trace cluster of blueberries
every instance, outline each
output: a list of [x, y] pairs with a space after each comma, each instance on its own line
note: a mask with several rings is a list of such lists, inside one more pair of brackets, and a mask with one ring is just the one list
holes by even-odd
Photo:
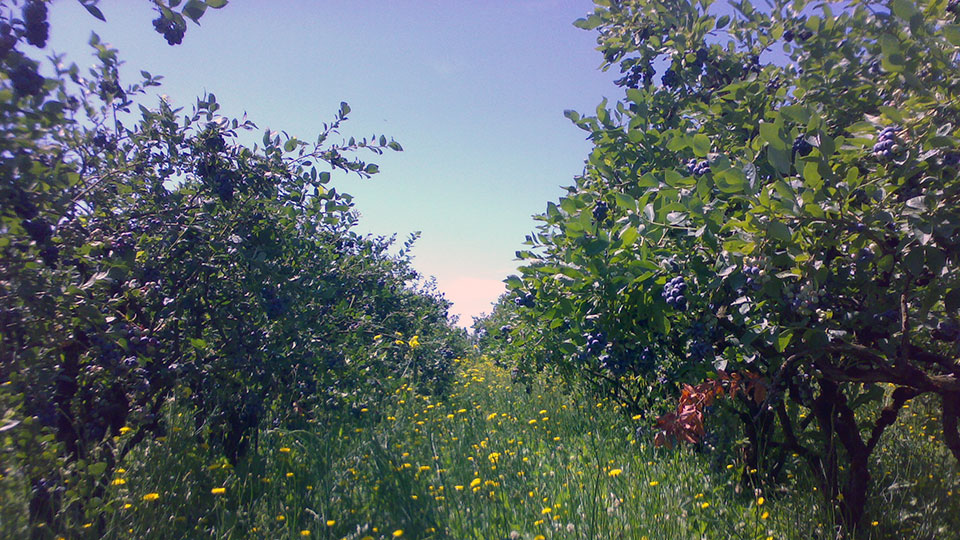
[[47, 21], [47, 7], [43, 1], [37, 0], [31, 0], [24, 5], [22, 15], [25, 28], [24, 36], [28, 43], [39, 48], [44, 47], [49, 36], [49, 25]]
[[39, 95], [42, 91], [45, 80], [29, 62], [23, 62], [12, 70], [9, 75], [15, 91], [19, 95], [24, 96], [28, 95], [32, 96]]
[[608, 343], [605, 334], [599, 331], [596, 331], [589, 333], [585, 336], [587, 341], [587, 353], [593, 355], [597, 355], [605, 349]]
[[264, 306], [268, 319], [275, 320], [282, 316], [288, 310], [288, 301], [284, 298], [280, 297], [271, 287], [265, 287], [260, 291], [264, 301]]
[[672, 69], [667, 69], [664, 73], [661, 79], [662, 84], [666, 87], [673, 87], [680, 86], [681, 82], [679, 75]]
[[813, 36], [813, 32], [805, 28], [796, 35], [792, 29], [787, 29], [783, 34], [783, 39], [787, 42], [791, 42], [795, 37], [801, 42], [805, 41]]
[[960, 327], [954, 322], [949, 320], [939, 322], [937, 328], [933, 330], [932, 335], [934, 338], [940, 341], [949, 342], [960, 340]]
[[812, 144], [802, 135], [797, 137], [794, 141], [792, 148], [792, 152], [795, 154], [799, 154], [804, 157], [810, 154], [813, 148]]
[[609, 209], [607, 203], [601, 200], [597, 201], [596, 205], [593, 210], [593, 216], [596, 222], [600, 223], [604, 221], [608, 214]]
[[744, 269], [744, 273], [747, 277], [746, 282], [746, 286], [750, 288], [755, 289], [759, 288], [760, 284], [754, 278], [760, 275], [761, 272], [759, 267], [755, 266], [746, 266]]
[[682, 276], [676, 276], [668, 281], [665, 286], [662, 295], [665, 299], [668, 305], [680, 311], [685, 311], [687, 307], [687, 300], [684, 294], [686, 290], [687, 286]]
[[691, 360], [699, 361], [713, 357], [713, 349], [711, 345], [707, 340], [707, 333], [706, 328], [703, 324], [698, 322], [693, 325], [689, 330], [689, 334], [691, 341], [689, 352]]
[[162, 15], [153, 20], [153, 25], [156, 31], [164, 36], [170, 46], [181, 43], [185, 33], [185, 25], [174, 20], [165, 17]]
[[701, 176], [705, 174], [710, 172], [710, 165], [709, 161], [705, 160], [698, 161], [694, 159], [687, 160], [686, 166], [689, 172], [695, 176]]
[[874, 156], [882, 158], [889, 158], [892, 154], [894, 145], [896, 144], [896, 136], [897, 128], [892, 126], [886, 126], [880, 133], [878, 137], [878, 141], [872, 148]]
[[530, 308], [534, 307], [535, 303], [535, 295], [530, 292], [526, 292], [528, 293], [519, 294], [514, 300], [517, 307], [526, 307]]

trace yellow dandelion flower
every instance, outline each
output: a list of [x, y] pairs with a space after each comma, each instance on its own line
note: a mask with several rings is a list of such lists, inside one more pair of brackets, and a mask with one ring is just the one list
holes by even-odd
[[113, 485], [118, 486], [126, 484], [126, 480], [122, 478], [116, 478], [110, 483]]
[[471, 488], [479, 486], [481, 483], [482, 482], [480, 478], [475, 478], [471, 481], [470, 486]]
[[381, 340], [383, 336], [380, 334], [378, 334], [373, 337], [373, 338], [376, 342], [377, 341]]
[[766, 520], [769, 516], [769, 512], [766, 512], [766, 511], [760, 516], [761, 518], [761, 520]]
[[286, 477], [293, 477], [294, 475], [294, 473], [292, 472], [287, 472], [286, 475]]
[[399, 529], [394, 531], [393, 531], [392, 535], [394, 538], [398, 538], [402, 536], [403, 534], [403, 530]]
[[655, 487], [655, 486], [659, 485], [659, 482], [655, 480], [654, 481], [650, 481], [649, 484], [651, 487]]
[[710, 505], [710, 503], [708, 502], [704, 502], [700, 504], [700, 507], [704, 509], [708, 508]]
[[127, 426], [124, 426], [119, 429], [120, 434], [123, 435], [131, 431], [133, 429]]
[[302, 530], [301, 529], [300, 534], [303, 537], [307, 537], [311, 535], [311, 531], [307, 530]]
[[284, 515], [278, 515], [276, 518], [276, 520], [281, 522], [286, 520], [284, 519], [286, 519]]
[[222, 487], [218, 487], [216, 488], [212, 488], [211, 490], [211, 494], [216, 495], [221, 495], [225, 493], [226, 489]]
[[757, 506], [762, 506], [765, 502], [765, 498], [761, 496], [757, 500]]
[[326, 521], [326, 525], [331, 527], [335, 525], [336, 523], [336, 521], [331, 519]]
[[419, 337], [418, 335], [414, 335], [409, 341], [408, 343], [410, 347], [411, 348], [415, 348], [419, 346], [420, 346]]
[[141, 498], [145, 501], [153, 501], [159, 499], [160, 497], [159, 493], [154, 492], [152, 493], [148, 493]]
[[619, 476], [623, 472], [621, 468], [617, 468], [613, 469], [608, 472], [608, 476], [613, 477]]
[[125, 503], [123, 506], [123, 509], [130, 509], [133, 505], [129, 503]]
[[290, 453], [291, 451], [292, 450], [288, 447], [282, 447], [278, 450], [282, 453]]
[[541, 510], [541, 514], [544, 515], [550, 514], [552, 512], [552, 508], [550, 507], [546, 507]]
[[545, 540], [545, 537], [542, 535], [538, 535], [534, 537], [534, 540]]

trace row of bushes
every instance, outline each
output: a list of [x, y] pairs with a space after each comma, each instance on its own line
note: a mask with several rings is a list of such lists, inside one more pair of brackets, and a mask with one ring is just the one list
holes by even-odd
[[[159, 78], [145, 72], [133, 85], [119, 79], [119, 55], [94, 35], [90, 42], [98, 64], [87, 72], [58, 58], [49, 72], [34, 59], [46, 43], [35, 35], [46, 16], [45, 2], [8, 2], [0, 10], [0, 29], [5, 39], [0, 62], [0, 301], [0, 444], [4, 529], [28, 522], [37, 536], [64, 534], [69, 523], [97, 523], [103, 490], [130, 452], [146, 439], [166, 434], [165, 414], [175, 400], [195, 415], [199, 441], [210, 454], [237, 462], [255, 443], [264, 420], [291, 427], [312, 419], [322, 428], [325, 416], [367, 408], [406, 381], [427, 392], [442, 392], [451, 375], [451, 360], [464, 352], [467, 337], [448, 323], [448, 303], [411, 268], [409, 254], [414, 238], [398, 249], [392, 239], [357, 235], [351, 197], [330, 185], [333, 173], [370, 177], [379, 170], [358, 155], [401, 149], [399, 143], [383, 138], [336, 140], [350, 110], [345, 102], [314, 144], [268, 130], [259, 145], [240, 144], [244, 132], [257, 128], [251, 121], [222, 118], [214, 94], [205, 95], [188, 111], [162, 98], [156, 107], [145, 106]], [[162, 5], [160, 19], [200, 18], [197, 6], [219, 7], [226, 2], [187, 2], [179, 14]], [[103, 16], [90, 1], [91, 14]]]

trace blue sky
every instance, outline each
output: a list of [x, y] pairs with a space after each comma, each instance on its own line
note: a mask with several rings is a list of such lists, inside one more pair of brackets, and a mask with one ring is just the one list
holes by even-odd
[[142, 0], [101, 0], [100, 7], [109, 22], [103, 24], [87, 14], [76, 0], [58, 0], [51, 9], [51, 47], [82, 66], [92, 63], [86, 43], [92, 30], [120, 51], [129, 83], [141, 69], [166, 77], [160, 91], [177, 104], [189, 107], [204, 92], [214, 92], [225, 116], [247, 115], [262, 129], [282, 130], [306, 140], [314, 139], [322, 122], [330, 120], [343, 100], [353, 109], [342, 133], [347, 137], [385, 134], [401, 143], [405, 151], [370, 157], [382, 171], [369, 181], [347, 176], [335, 180], [338, 189], [353, 194], [361, 217], [360, 233], [397, 234], [400, 241], [415, 230], [423, 233], [414, 251], [416, 269], [433, 277], [465, 325], [490, 306], [503, 289], [502, 279], [516, 269], [515, 252], [535, 225], [530, 216], [544, 210], [547, 201], [556, 200], [581, 170], [590, 147], [585, 134], [563, 116], [564, 109], [592, 112], [604, 96], [615, 98], [620, 94], [612, 82], [620, 74], [600, 71], [601, 56], [595, 49], [595, 34], [572, 27], [573, 21], [593, 11], [592, 2], [585, 0], [410, 1], [232, 0], [225, 9], [208, 11], [198, 27], [192, 23], [181, 46], [171, 47], [153, 30], [150, 3]]

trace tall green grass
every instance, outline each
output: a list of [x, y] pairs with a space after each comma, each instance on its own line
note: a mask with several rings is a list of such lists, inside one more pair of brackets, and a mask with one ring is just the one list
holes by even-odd
[[[293, 430], [264, 429], [249, 457], [233, 468], [225, 460], [212, 460], [196, 436], [197, 426], [186, 408], [172, 414], [168, 438], [151, 442], [130, 456], [107, 493], [106, 538], [185, 538], [460, 539], [543, 538], [640, 539], [687, 538], [788, 539], [834, 538], [832, 509], [825, 506], [798, 464], [787, 464], [790, 480], [779, 485], [744, 485], [739, 463], [722, 453], [682, 448], [671, 450], [653, 448], [647, 422], [627, 417], [611, 402], [586, 398], [545, 377], [529, 388], [509, 382], [509, 374], [485, 358], [460, 360], [458, 378], [446, 396], [428, 397], [406, 385], [377, 408], [363, 411], [359, 417], [343, 414]], [[919, 400], [885, 437], [874, 468], [875, 485], [862, 538], [948, 538], [960, 531], [960, 474], [955, 462], [937, 441], [940, 432], [929, 420], [933, 408]], [[77, 526], [75, 538], [98, 536], [94, 524]]]

